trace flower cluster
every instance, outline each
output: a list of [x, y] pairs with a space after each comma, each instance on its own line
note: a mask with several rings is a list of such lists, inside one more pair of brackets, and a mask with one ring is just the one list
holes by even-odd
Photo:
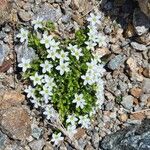
[[101, 15], [103, 14], [94, 15], [96, 14], [91, 13], [89, 17], [88, 16], [87, 21], [91, 22], [90, 23], [88, 26], [89, 32], [88, 34], [89, 38], [87, 42], [85, 42], [87, 46], [87, 49], [95, 51], [93, 50], [95, 50], [95, 46], [99, 45], [97, 46], [101, 47], [106, 47], [107, 45], [106, 40], [106, 36], [105, 36], [100, 32], [98, 31], [98, 27], [101, 23], [101, 20], [103, 16]]
[[[51, 35], [48, 30], [43, 27], [42, 18], [38, 18], [32, 21], [34, 28], [31, 32], [21, 29], [21, 32], [17, 36], [22, 44], [25, 41], [27, 41], [29, 47], [34, 47], [38, 54], [40, 59], [32, 61], [28, 59], [23, 58], [21, 63], [17, 66], [22, 67], [24, 74], [25, 79], [29, 79], [32, 84], [28, 86], [25, 90], [27, 96], [36, 108], [42, 107], [43, 113], [46, 119], [54, 123], [60, 117], [63, 123], [66, 128], [69, 135], [72, 136], [77, 132], [77, 127], [85, 128], [89, 128], [91, 123], [90, 116], [95, 115], [96, 110], [102, 106], [104, 99], [104, 84], [102, 78], [105, 71], [104, 67], [101, 61], [101, 57], [94, 51], [96, 47], [102, 47], [107, 45], [105, 36], [100, 33], [98, 27], [101, 23], [102, 16], [91, 13], [87, 20], [89, 23], [88, 30], [90, 31], [87, 33], [80, 32], [84, 35], [79, 35], [74, 38], [82, 39], [80, 38], [84, 36], [86, 40], [79, 40], [73, 39], [68, 42], [59, 41], [56, 37]], [[56, 145], [63, 140], [61, 133], [52, 135], [52, 142]], [[76, 41], [80, 41], [80, 45], [78, 42]]]

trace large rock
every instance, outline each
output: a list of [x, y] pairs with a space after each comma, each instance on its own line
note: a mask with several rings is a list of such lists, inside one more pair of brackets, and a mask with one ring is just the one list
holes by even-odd
[[0, 110], [1, 110], [7, 109], [15, 105], [17, 105], [24, 101], [25, 100], [25, 96], [19, 92], [18, 92], [14, 90], [8, 90], [7, 92], [6, 90], [2, 96], [2, 98], [0, 98]]
[[62, 15], [61, 10], [59, 6], [56, 8], [55, 8], [50, 5], [46, 5], [46, 4], [42, 6], [36, 13], [36, 15], [32, 18], [37, 18], [38, 17], [42, 18], [47, 21], [48, 20], [53, 21], [51, 22], [56, 22], [60, 19]]
[[138, 0], [139, 4], [140, 7], [142, 12], [144, 12], [145, 15], [148, 15], [146, 16], [150, 18], [150, 0]]
[[150, 119], [146, 119], [148, 120], [144, 120], [141, 125], [133, 126], [129, 127], [112, 134], [105, 137], [101, 143], [101, 147], [105, 150], [150, 150]]
[[124, 60], [124, 57], [122, 55], [118, 55], [116, 56], [110, 60], [108, 64], [107, 65], [108, 68], [112, 70], [118, 69], [122, 64]]
[[150, 27], [150, 22], [147, 16], [142, 12], [138, 9], [135, 9], [133, 16], [133, 24], [137, 34], [140, 35], [141, 35], [148, 32], [148, 31]]
[[0, 25], [9, 20], [9, 18], [11, 10], [11, 5], [10, 1], [6, 0], [0, 0]]
[[4, 42], [0, 41], [0, 66], [3, 64], [4, 60], [10, 51], [10, 49], [8, 45], [3, 43]]
[[11, 108], [7, 110], [7, 111], [2, 114], [1, 118], [1, 122], [0, 122], [2, 130], [6, 132], [7, 134], [8, 135], [13, 138], [16, 139], [20, 140], [24, 140], [30, 135], [31, 131], [30, 122], [30, 118], [26, 110], [20, 107], [11, 107]]
[[143, 85], [143, 92], [147, 94], [150, 94], [150, 79], [148, 78], [144, 78]]

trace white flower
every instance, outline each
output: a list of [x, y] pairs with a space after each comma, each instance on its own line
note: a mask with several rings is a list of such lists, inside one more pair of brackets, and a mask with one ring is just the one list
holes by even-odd
[[77, 60], [79, 60], [79, 57], [82, 56], [83, 56], [82, 49], [80, 47], [79, 49], [75, 49], [72, 51], [71, 52], [72, 55], [76, 57]]
[[53, 133], [52, 136], [52, 140], [50, 141], [54, 142], [54, 145], [58, 145], [60, 142], [64, 140], [64, 137], [61, 137], [62, 134], [60, 133], [57, 134]]
[[102, 35], [104, 34], [99, 33], [99, 35], [97, 37], [96, 42], [98, 43], [99, 47], [107, 47], [106, 36]]
[[64, 52], [63, 50], [59, 53], [58, 53], [56, 57], [59, 59], [61, 59], [59, 60], [63, 62], [64, 61], [68, 61], [69, 60], [68, 53], [69, 52]]
[[43, 114], [46, 115], [47, 120], [52, 119], [56, 119], [57, 117], [57, 116], [54, 109], [51, 105], [46, 105], [45, 109], [44, 107], [45, 111], [44, 110]]
[[88, 62], [85, 64], [88, 66], [88, 70], [89, 72], [93, 72], [95, 68], [96, 70], [97, 68], [96, 69], [97, 65], [97, 62], [94, 60], [93, 59], [90, 63]]
[[89, 31], [91, 32], [87, 33], [89, 37], [89, 41], [92, 41], [93, 43], [97, 42], [98, 34], [97, 36], [98, 33], [96, 31], [92, 32], [94, 31]]
[[90, 122], [90, 118], [89, 120], [88, 115], [84, 115], [86, 116], [79, 116], [79, 122], [78, 123], [82, 125], [82, 128], [84, 128], [88, 129], [91, 123]]
[[45, 46], [47, 49], [51, 46], [51, 42], [53, 38], [50, 34], [49, 37], [47, 32], [44, 32], [43, 37], [40, 42], [41, 44], [45, 44]]
[[33, 84], [34, 86], [38, 84], [39, 85], [41, 85], [43, 76], [42, 75], [38, 75], [37, 71], [35, 74], [35, 75], [30, 77], [30, 78], [33, 82]]
[[40, 64], [40, 65], [42, 68], [42, 72], [45, 73], [47, 72], [45, 71], [50, 72], [51, 72], [51, 68], [54, 66], [51, 64], [50, 63], [47, 59], [43, 64]]
[[82, 84], [86, 85], [87, 84], [92, 85], [94, 81], [94, 80], [93, 76], [94, 78], [93, 74], [87, 72], [86, 74], [81, 76], [81, 77], [84, 81], [84, 83]]
[[47, 100], [49, 99], [52, 94], [52, 87], [48, 87], [44, 85], [43, 88], [43, 90], [39, 92], [42, 96], [43, 94], [44, 99]]
[[100, 63], [101, 63], [101, 57], [104, 55], [102, 55], [97, 52], [95, 53], [93, 53], [94, 59], [96, 61]]
[[100, 76], [103, 76], [106, 71], [104, 68], [104, 65], [102, 64], [98, 64], [97, 66], [97, 70], [95, 69], [96, 72], [99, 73]]
[[59, 46], [60, 42], [57, 42], [53, 39], [51, 43], [51, 45], [50, 50], [54, 50], [55, 51], [59, 49]]
[[32, 61], [29, 59], [22, 58], [21, 61], [21, 63], [17, 66], [22, 67], [23, 72], [24, 72], [29, 68], [31, 68], [30, 62]]
[[20, 37], [20, 42], [23, 42], [28, 39], [28, 31], [22, 28], [21, 27], [20, 32], [17, 36], [19, 39]]
[[32, 23], [33, 26], [34, 24], [34, 29], [37, 30], [38, 28], [42, 28], [44, 26], [42, 24], [43, 18], [40, 18], [38, 17], [30, 23]]
[[84, 43], [88, 46], [85, 47], [90, 50], [94, 51], [94, 47], [98, 44], [95, 42], [91, 41], [87, 41]]
[[46, 87], [51, 87], [52, 88], [57, 85], [55, 84], [54, 79], [54, 78], [47, 76], [49, 75], [44, 75], [44, 79], [42, 80], [43, 82], [43, 84], [44, 82]]
[[68, 123], [72, 123], [70, 124], [75, 125], [75, 123], [79, 120], [73, 115], [68, 115], [68, 117], [66, 121]]
[[67, 48], [71, 51], [76, 51], [78, 48], [78, 46], [76, 45], [69, 44], [69, 46]]
[[27, 87], [24, 91], [27, 93], [27, 97], [30, 98], [30, 97], [34, 98], [35, 96], [35, 88], [32, 88], [29, 84], [28, 89]]
[[76, 103], [76, 108], [78, 108], [79, 107], [83, 109], [86, 104], [84, 99], [83, 98], [83, 94], [78, 94], [80, 95], [76, 94], [75, 95], [75, 100], [74, 98], [73, 103]]
[[52, 58], [50, 59], [55, 60], [57, 58], [55, 57], [59, 55], [58, 54], [57, 50], [54, 49], [50, 50], [52, 49], [46, 51], [48, 52], [47, 58]]
[[76, 134], [77, 133], [76, 126], [74, 125], [70, 125], [67, 127], [67, 131], [70, 136], [73, 137], [75, 133]]
[[60, 71], [60, 75], [63, 75], [64, 73], [69, 71], [69, 67], [67, 66], [69, 66], [69, 62], [61, 62], [61, 60], [59, 66], [55, 67], [57, 68], [55, 69]]
[[90, 25], [86, 26], [89, 28], [89, 32], [96, 33], [97, 35], [97, 26]]
[[96, 15], [92, 13], [89, 14], [91, 15], [87, 18], [87, 22], [88, 20], [91, 24], [92, 25], [100, 24], [101, 23], [100, 18], [101, 20], [101, 15]]

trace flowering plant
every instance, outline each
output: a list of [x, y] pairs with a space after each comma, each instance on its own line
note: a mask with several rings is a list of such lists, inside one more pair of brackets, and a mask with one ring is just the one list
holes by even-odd
[[[96, 47], [101, 47], [106, 46], [106, 37], [99, 32], [99, 26], [101, 22], [101, 15], [91, 13], [87, 20], [89, 24], [87, 28], [77, 31], [74, 38], [72, 39], [61, 40], [60, 37], [54, 36], [48, 23], [43, 23], [43, 19], [39, 18], [31, 22], [34, 28], [28, 31], [24, 29], [21, 29], [17, 37], [20, 38], [20, 42], [27, 42], [29, 47], [34, 48], [38, 56], [38, 58], [31, 61], [31, 60], [23, 58], [21, 63], [19, 65], [22, 69], [24, 73], [24, 78], [27, 79], [31, 83], [25, 91], [27, 93], [27, 97], [29, 98], [36, 108], [40, 107], [44, 110], [43, 113], [49, 121], [54, 122], [59, 118], [68, 131], [68, 133], [72, 135], [76, 133], [76, 129], [79, 125], [83, 128], [90, 128], [90, 118], [103, 103], [104, 98], [103, 95], [104, 90], [102, 77], [105, 70], [101, 61], [101, 56], [95, 51]], [[61, 134], [53, 134], [53, 140], [56, 139], [62, 140]], [[54, 142], [57, 144], [58, 140]]]

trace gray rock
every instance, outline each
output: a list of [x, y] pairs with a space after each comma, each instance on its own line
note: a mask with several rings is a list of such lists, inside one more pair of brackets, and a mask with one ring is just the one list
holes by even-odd
[[84, 149], [87, 143], [88, 142], [84, 139], [80, 138], [78, 141], [78, 143], [82, 150], [83, 149]]
[[70, 22], [71, 18], [71, 15], [63, 15], [61, 19], [63, 23], [67, 23]]
[[0, 64], [1, 66], [3, 62], [5, 57], [5, 52], [1, 44], [0, 45]]
[[150, 22], [148, 18], [144, 13], [137, 9], [135, 9], [133, 16], [133, 24], [137, 34], [140, 35], [144, 34], [144, 33], [148, 32], [148, 31], [150, 27]]
[[0, 40], [4, 39], [7, 35], [5, 32], [1, 31], [0, 34]]
[[27, 22], [31, 20], [32, 16], [31, 12], [27, 12], [23, 10], [20, 10], [18, 13], [19, 16], [21, 20]]
[[33, 18], [35, 18], [39, 17], [44, 19], [45, 20], [49, 20], [53, 22], [55, 22], [59, 19], [60, 19], [62, 15], [60, 7], [54, 8], [51, 6], [45, 5], [39, 9], [36, 14]]
[[146, 51], [147, 49], [147, 47], [145, 45], [137, 43], [138, 42], [131, 42], [131, 46], [135, 49], [139, 51]]
[[5, 143], [7, 136], [0, 131], [0, 149], [3, 149], [5, 145]]
[[122, 55], [118, 55], [116, 56], [112, 59], [111, 59], [107, 65], [108, 68], [112, 70], [118, 69], [120, 67], [124, 60]]
[[33, 150], [42, 150], [42, 148], [43, 148], [45, 144], [44, 139], [39, 139], [41, 140], [32, 141], [34, 142], [29, 143], [30, 148]]
[[147, 94], [150, 94], [150, 79], [148, 78], [144, 78], [143, 85], [143, 92]]
[[106, 136], [100, 144], [103, 149], [104, 150], [149, 150], [150, 148], [150, 120], [148, 119], [146, 120], [144, 120], [141, 125], [137, 125], [131, 126], [122, 130], [118, 131], [117, 132], [110, 135]]
[[54, 0], [48, 0], [49, 3], [54, 3], [56, 1]]
[[124, 81], [123, 83], [120, 79], [119, 81], [119, 85], [118, 85], [120, 90], [122, 91], [120, 92], [126, 92], [126, 91], [128, 87], [128, 86]]
[[112, 101], [108, 101], [110, 102], [106, 102], [106, 108], [104, 109], [108, 110], [112, 110], [114, 107], [114, 102]]
[[133, 105], [133, 101], [134, 97], [130, 95], [126, 95], [128, 96], [124, 96], [122, 99], [122, 102], [121, 103], [124, 107], [125, 108], [129, 110], [132, 109]]
[[17, 54], [17, 60], [20, 64], [22, 58], [31, 59], [32, 60], [37, 58], [37, 56], [34, 49], [30, 47], [28, 48], [27, 49], [26, 45], [16, 45], [15, 50]]
[[99, 139], [99, 134], [95, 132], [92, 136], [92, 141], [93, 145], [97, 150], [99, 146], [99, 141], [100, 137]]
[[4, 32], [9, 33], [11, 31], [11, 27], [8, 25], [6, 25], [4, 29], [3, 27]]
[[62, 0], [55, 0], [56, 3], [62, 3], [64, 1]]
[[39, 139], [41, 137], [42, 133], [42, 129], [37, 126], [34, 126], [33, 124], [32, 129], [32, 135], [34, 138]]
[[0, 66], [1, 66], [5, 58], [8, 54], [10, 51], [10, 49], [7, 44], [5, 44], [2, 42], [0, 42]]
[[150, 96], [150, 94], [142, 94], [140, 97], [140, 101], [144, 103], [146, 103], [148, 99]]

